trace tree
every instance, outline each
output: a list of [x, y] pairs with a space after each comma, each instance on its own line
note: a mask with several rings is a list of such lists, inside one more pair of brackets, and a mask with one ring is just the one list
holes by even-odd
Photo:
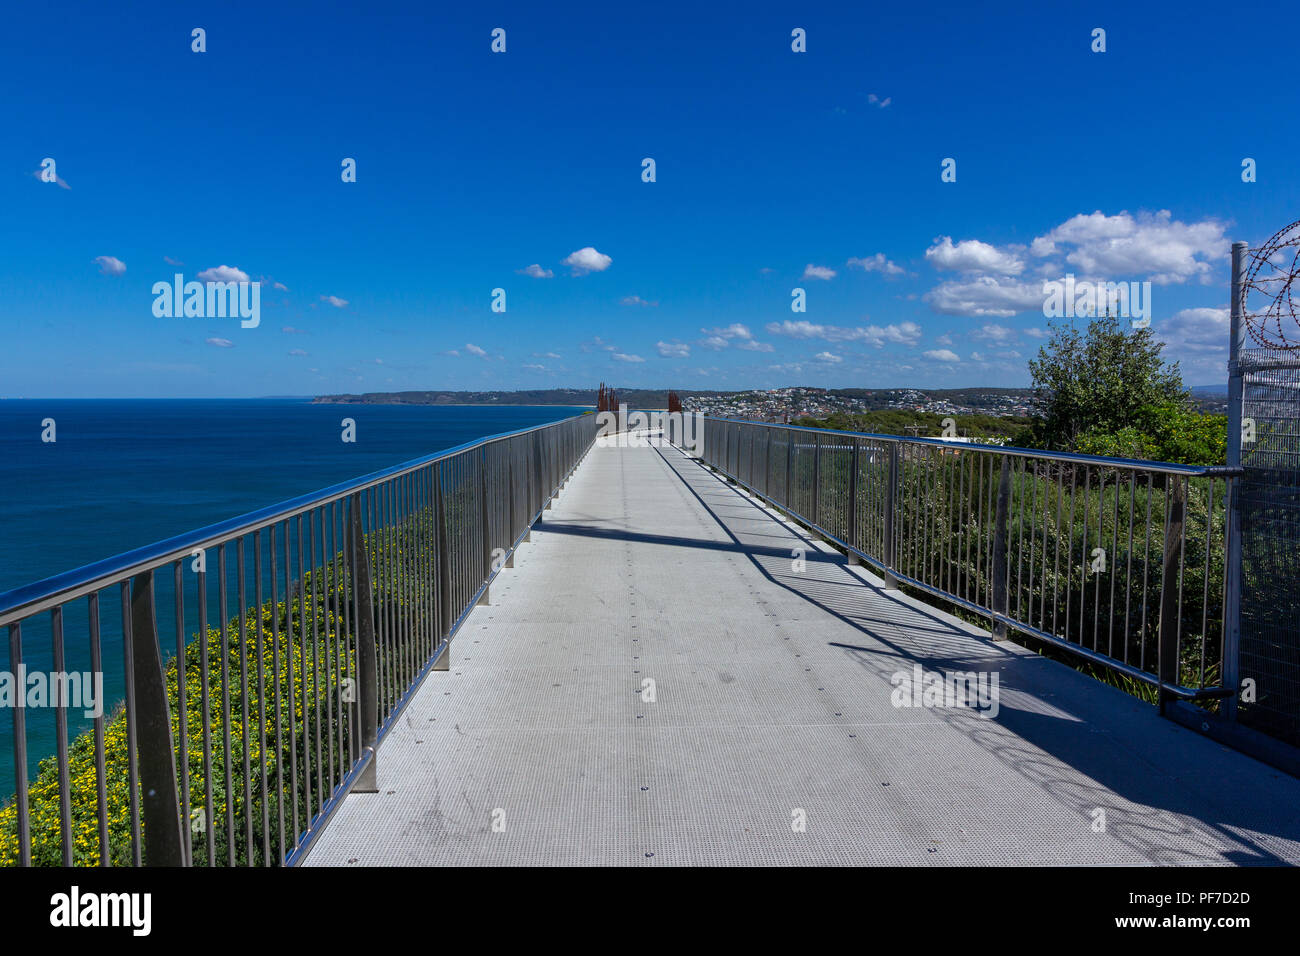
[[1118, 318], [1108, 315], [1092, 319], [1083, 335], [1074, 326], [1050, 323], [1051, 337], [1028, 364], [1042, 412], [1034, 428], [1036, 445], [1055, 450], [1077, 450], [1086, 435], [1090, 444], [1096, 444], [1099, 436], [1114, 436], [1129, 428], [1139, 435], [1155, 437], [1157, 445], [1166, 443], [1168, 429], [1186, 414], [1194, 414], [1177, 362], [1168, 365], [1161, 356], [1164, 347], [1149, 328], [1127, 329]]

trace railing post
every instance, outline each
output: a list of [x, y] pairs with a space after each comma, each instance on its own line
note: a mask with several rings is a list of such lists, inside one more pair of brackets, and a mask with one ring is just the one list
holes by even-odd
[[[1009, 603], [1007, 568], [1008, 515], [1011, 489], [1011, 456], [1003, 454], [995, 510], [995, 522], [992, 552], [992, 583], [991, 608], [995, 614], [1008, 615]], [[1005, 640], [1008, 636], [1006, 623], [994, 620], [992, 636], [995, 641]]]
[[[1221, 715], [1228, 720], [1236, 720], [1241, 687], [1239, 650], [1242, 601], [1242, 554], [1241, 477], [1225, 478], [1225, 558], [1226, 562], [1222, 659], [1222, 685], [1232, 693], [1221, 702]], [[1244, 400], [1244, 375], [1239, 361], [1247, 332], [1244, 316], [1244, 287], [1247, 270], [1248, 242], [1239, 241], [1232, 244], [1231, 277], [1228, 425], [1226, 465], [1238, 467], [1242, 464], [1242, 423]]]
[[859, 444], [857, 438], [850, 438], [851, 446], [850, 469], [848, 488], [847, 542], [851, 548], [848, 555], [848, 563], [852, 565], [860, 564], [860, 559], [853, 549], [857, 547], [859, 522], [857, 501], [858, 487], [858, 476], [860, 459]]
[[1169, 500], [1169, 516], [1165, 535], [1161, 589], [1161, 603], [1158, 634], [1158, 675], [1160, 683], [1158, 698], [1160, 713], [1164, 715], [1167, 698], [1166, 685], [1179, 685], [1179, 575], [1182, 561], [1181, 546], [1183, 530], [1185, 493], [1184, 480], [1172, 474], [1166, 478]]
[[771, 494], [771, 445], [772, 429], [764, 429], [765, 458], [763, 488], [763, 496], [770, 500]]
[[791, 484], [792, 480], [792, 466], [794, 443], [796, 433], [787, 427], [786, 431], [787, 443], [787, 452], [784, 495], [784, 504], [788, 511], [795, 511]]
[[[152, 569], [136, 574], [131, 585], [131, 626], [132, 664], [135, 692], [139, 777], [142, 800], [141, 811], [144, 830], [144, 865], [180, 867], [186, 865], [174, 748], [165, 676], [158, 643]], [[188, 754], [188, 741], [181, 751]]]
[[899, 475], [900, 442], [891, 441], [889, 447], [887, 480], [884, 503], [884, 549], [883, 562], [885, 566], [884, 581], [886, 589], [898, 589], [898, 581], [894, 574], [896, 558], [895, 535], [895, 514], [896, 492]]
[[555, 498], [558, 493], [558, 483], [555, 478], [555, 464], [556, 460], [554, 446], [547, 435], [546, 441], [546, 449], [544, 456], [546, 476], [545, 483], [548, 490], [545, 510], [552, 510]]
[[368, 548], [365, 541], [360, 491], [351, 495], [351, 543], [352, 587], [356, 628], [357, 681], [356, 700], [358, 708], [361, 752], [370, 754], [369, 764], [352, 787], [352, 792], [367, 793], [378, 792], [377, 776], [378, 694], [377, 651], [375, 640], [374, 606]]
[[815, 528], [820, 528], [819, 511], [819, 501], [821, 461], [821, 438], [820, 433], [814, 433], [814, 453], [812, 483], [812, 492], [811, 513], [812, 523]]
[[509, 529], [506, 544], [511, 550], [506, 562], [506, 567], [513, 568], [514, 564], [514, 544], [519, 534], [519, 528], [517, 514], [517, 490], [515, 484], [515, 471], [514, 467], [515, 451], [512, 447], [509, 451], [508, 474], [509, 520]]
[[492, 575], [492, 556], [490, 526], [490, 513], [488, 501], [488, 476], [487, 451], [485, 446], [480, 459], [480, 479], [479, 486], [481, 531], [482, 533], [484, 588], [478, 602], [481, 605], [489, 605], [490, 580]]
[[544, 483], [540, 437], [534, 431], [533, 436], [533, 470], [535, 477], [535, 485], [537, 496], [533, 509], [540, 521], [546, 494]]
[[438, 557], [439, 577], [439, 613], [440, 636], [445, 638], [446, 646], [433, 665], [435, 671], [449, 671], [451, 631], [453, 619], [449, 539], [446, 527], [446, 517], [441, 484], [441, 468], [435, 465], [434, 472], [433, 494], [435, 498], [436, 532], [436, 552]]

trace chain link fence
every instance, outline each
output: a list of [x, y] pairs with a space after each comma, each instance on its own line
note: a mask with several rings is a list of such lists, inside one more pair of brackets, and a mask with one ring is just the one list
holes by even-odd
[[1239, 708], [1241, 723], [1300, 746], [1300, 357], [1293, 352], [1259, 348], [1241, 350], [1239, 357], [1242, 379], [1242, 416], [1241, 461], [1246, 473], [1240, 482], [1242, 588], [1240, 646], [1240, 677], [1245, 683]]

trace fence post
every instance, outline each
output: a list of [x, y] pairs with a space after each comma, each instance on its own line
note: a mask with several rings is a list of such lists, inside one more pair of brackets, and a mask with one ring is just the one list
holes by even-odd
[[895, 534], [895, 515], [896, 493], [899, 475], [900, 443], [892, 440], [889, 444], [888, 477], [885, 491], [884, 512], [884, 549], [883, 562], [885, 566], [884, 581], [886, 589], [898, 589], [898, 580], [894, 574], [896, 559]]
[[[1242, 602], [1242, 552], [1241, 478], [1229, 476], [1225, 480], [1225, 562], [1224, 628], [1222, 652], [1222, 678], [1224, 687], [1233, 693], [1221, 702], [1221, 715], [1228, 720], [1236, 720], [1240, 693], [1240, 634]], [[1244, 285], [1247, 269], [1248, 242], [1239, 241], [1232, 244], [1231, 277], [1228, 425], [1226, 464], [1239, 468], [1242, 463], [1242, 420], [1244, 413], [1244, 374], [1241, 367], [1240, 355], [1246, 333], [1244, 313]]]
[[858, 518], [857, 496], [858, 488], [858, 477], [860, 458], [859, 444], [857, 438], [850, 438], [851, 446], [850, 469], [848, 491], [847, 540], [850, 547], [848, 562], [852, 566], [860, 563], [860, 559], [853, 549], [857, 548], [859, 523]]
[[[1009, 603], [1007, 568], [1008, 515], [1011, 489], [1011, 456], [1003, 454], [1002, 458], [995, 510], [995, 522], [992, 555], [992, 582], [991, 609], [995, 614], [1008, 615]], [[1006, 623], [994, 620], [992, 636], [995, 641], [1005, 640], [1008, 636]]]
[[446, 527], [446, 517], [441, 482], [441, 467], [435, 464], [434, 473], [433, 492], [435, 499], [436, 530], [435, 534], [439, 571], [439, 582], [440, 636], [445, 638], [446, 646], [433, 665], [434, 671], [448, 671], [450, 663], [452, 618], [452, 605], [449, 538]]
[[1169, 514], [1165, 537], [1161, 586], [1161, 603], [1158, 633], [1158, 675], [1160, 683], [1158, 698], [1160, 713], [1164, 715], [1167, 698], [1166, 685], [1177, 685], [1179, 673], [1179, 574], [1182, 562], [1181, 545], [1183, 531], [1185, 494], [1184, 481], [1177, 476], [1168, 476]]
[[[131, 625], [132, 665], [135, 693], [139, 778], [142, 800], [141, 811], [144, 828], [144, 865], [180, 867], [186, 864], [174, 748], [164, 672], [158, 643], [152, 569], [136, 574], [131, 585]], [[188, 754], [188, 741], [181, 751]]]
[[360, 491], [351, 496], [351, 561], [353, 580], [352, 586], [356, 627], [357, 680], [356, 699], [358, 708], [361, 752], [371, 754], [369, 763], [352, 788], [352, 792], [367, 793], [378, 792], [377, 776], [378, 686], [373, 597], [368, 549], [365, 542]]

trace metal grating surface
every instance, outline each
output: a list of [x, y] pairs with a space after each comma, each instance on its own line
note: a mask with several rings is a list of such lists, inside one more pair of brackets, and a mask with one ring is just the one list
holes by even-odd
[[[594, 865], [1275, 863], [1300, 861], [1300, 782], [1185, 730], [1131, 697], [897, 594], [794, 529], [674, 449], [594, 448], [541, 526], [453, 642], [450, 671], [431, 674], [378, 754], [379, 794], [349, 796], [314, 848], [309, 865]], [[1000, 714], [990, 721], [965, 708], [894, 708], [890, 675], [919, 663], [929, 671], [990, 670], [1000, 677]], [[792, 570], [791, 551], [806, 548], [806, 571]], [[642, 702], [644, 678], [656, 681], [656, 702]], [[791, 828], [795, 808], [806, 811], [806, 832]], [[1093, 829], [1098, 808], [1105, 810], [1105, 831]]]

